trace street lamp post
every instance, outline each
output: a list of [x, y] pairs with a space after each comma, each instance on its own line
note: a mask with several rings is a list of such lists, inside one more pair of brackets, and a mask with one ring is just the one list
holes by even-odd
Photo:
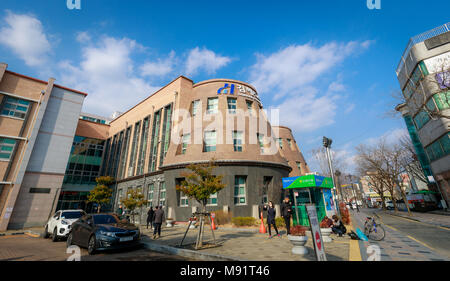
[[326, 149], [326, 152], [329, 166], [330, 172], [332, 178], [333, 184], [333, 189], [335, 205], [335, 208], [338, 213], [340, 213], [340, 209], [338, 203], [336, 199], [337, 198], [336, 193], [336, 183], [332, 166], [331, 157], [329, 148], [330, 148], [332, 143], [332, 139], [326, 138], [328, 137], [323, 137], [323, 144]]

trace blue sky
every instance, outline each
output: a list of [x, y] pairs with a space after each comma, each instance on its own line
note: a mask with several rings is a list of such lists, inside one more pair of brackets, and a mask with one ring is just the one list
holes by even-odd
[[390, 93], [399, 90], [394, 70], [410, 37], [448, 22], [449, 1], [439, 0], [418, 1], [381, 0], [381, 10], [368, 10], [365, 0], [266, 1], [123, 1], [81, 0], [81, 10], [68, 10], [65, 0], [34, 1], [1, 0], [0, 13], [3, 20], [0, 24], [0, 61], [8, 63], [10, 70], [46, 80], [51, 76], [56, 77], [57, 83], [90, 93], [84, 104], [84, 111], [105, 115], [125, 110], [179, 75], [184, 75], [196, 81], [214, 78], [228, 78], [246, 81], [256, 86], [265, 108], [280, 108], [280, 124], [293, 128], [297, 141], [312, 169], [318, 169], [309, 151], [321, 145], [321, 136], [326, 135], [334, 140], [333, 146], [352, 169], [353, 148], [360, 143], [372, 141], [382, 136], [394, 138], [403, 132], [405, 123], [400, 119], [386, 118], [384, 113], [394, 106]]

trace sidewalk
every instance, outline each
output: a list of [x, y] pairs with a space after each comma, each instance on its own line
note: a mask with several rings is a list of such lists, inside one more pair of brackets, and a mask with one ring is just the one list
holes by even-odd
[[384, 211], [388, 214], [414, 220], [420, 222], [438, 226], [448, 228], [450, 228], [450, 213], [449, 215], [438, 213], [433, 213], [427, 212], [429, 213], [412, 212], [412, 216], [409, 216], [408, 212], [406, 211], [400, 211], [396, 212], [392, 210], [387, 210], [389, 211]]
[[[220, 229], [214, 230], [217, 246], [212, 246], [213, 238], [209, 226], [205, 226], [204, 242], [207, 242], [208, 248], [198, 251], [202, 253], [208, 253], [228, 257], [232, 257], [238, 260], [263, 261], [316, 261], [310, 232], [307, 233], [308, 237], [308, 241], [306, 245], [309, 251], [308, 255], [302, 256], [291, 254], [292, 245], [285, 234], [285, 230], [280, 230], [282, 237], [274, 237], [270, 240], [267, 234], [262, 234], [244, 229]], [[187, 225], [179, 225], [171, 228], [163, 227], [161, 234], [161, 238], [153, 240], [153, 232], [141, 227], [141, 233], [147, 235], [142, 237], [144, 242], [153, 243], [174, 247], [178, 247], [185, 232]], [[341, 237], [331, 236], [335, 240], [330, 243], [326, 243], [324, 247], [329, 261], [349, 261], [349, 256], [350, 238], [347, 236]], [[190, 229], [183, 244], [183, 248], [192, 250], [196, 240], [198, 229]]]
[[31, 227], [33, 228], [29, 228], [18, 230], [9, 230], [2, 232], [0, 232], [0, 236], [19, 235], [24, 235], [22, 234], [29, 235], [34, 237], [38, 237], [43, 233], [44, 229], [43, 227]]

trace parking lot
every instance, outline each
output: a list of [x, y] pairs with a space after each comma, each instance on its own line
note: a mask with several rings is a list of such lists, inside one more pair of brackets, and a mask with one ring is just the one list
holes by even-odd
[[[0, 237], [0, 261], [63, 261], [77, 258], [77, 249], [67, 252], [66, 241], [53, 242], [49, 239], [37, 238], [24, 234], [22, 235], [9, 235]], [[160, 260], [165, 261], [172, 261], [187, 260], [186, 258], [154, 252], [141, 247], [133, 249], [126, 249], [113, 251], [101, 252], [91, 256], [88, 254], [86, 249], [81, 248], [79, 252], [80, 261], [156, 261]]]

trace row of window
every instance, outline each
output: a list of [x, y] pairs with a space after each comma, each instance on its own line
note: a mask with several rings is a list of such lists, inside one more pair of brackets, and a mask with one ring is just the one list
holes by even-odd
[[[434, 112], [438, 110], [441, 111], [450, 108], [450, 91], [446, 91], [448, 92], [443, 92], [435, 94], [432, 98], [429, 99], [425, 106], [429, 111]], [[430, 119], [429, 115], [426, 111], [422, 109], [420, 112], [415, 115], [413, 119], [416, 127], [418, 130], [422, 128]]]
[[448, 133], [443, 136], [435, 141], [431, 144], [425, 148], [425, 150], [429, 158], [430, 162], [450, 154], [450, 133]]
[[13, 151], [17, 141], [13, 139], [5, 138], [0, 138], [0, 160], [5, 160], [9, 161], [11, 159]]
[[[208, 98], [207, 101], [207, 106], [206, 110], [207, 114], [217, 114], [218, 112], [218, 106], [219, 100], [218, 96], [213, 98]], [[232, 98], [228, 97], [227, 99], [227, 103], [228, 113], [232, 114], [236, 114], [237, 102], [237, 98]], [[191, 110], [192, 116], [196, 116], [199, 111], [200, 101], [201, 100], [196, 100], [191, 103], [193, 104], [192, 105]], [[253, 108], [253, 102], [246, 99], [246, 103], [248, 111], [252, 114], [254, 113]]]
[[1, 115], [15, 117], [20, 119], [24, 119], [30, 106], [30, 101], [28, 101], [20, 99], [7, 96], [5, 96], [2, 101], [1, 111]]
[[424, 62], [422, 60], [417, 66], [411, 75], [410, 80], [409, 78], [403, 90], [403, 95], [404, 93], [405, 98], [410, 98], [415, 91], [419, 83], [425, 76], [429, 74]]

